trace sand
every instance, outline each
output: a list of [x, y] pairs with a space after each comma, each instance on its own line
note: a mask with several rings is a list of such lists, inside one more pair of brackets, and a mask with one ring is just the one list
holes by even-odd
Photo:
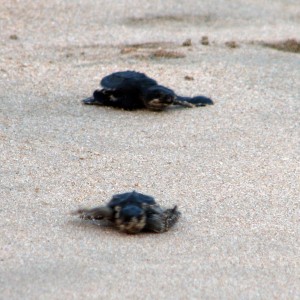
[[[298, 1], [217, 1], [158, 1], [59, 1], [2, 1], [0, 5], [0, 156], [1, 184], [0, 289], [1, 299], [294, 299], [300, 299], [299, 136], [300, 54], [265, 47], [264, 44], [299, 38], [300, 26], [300, 9]], [[172, 109], [159, 113], [144, 110], [132, 112], [103, 107], [83, 106], [80, 100], [91, 95], [102, 77], [112, 72], [129, 69], [143, 72], [182, 95], [207, 95], [215, 101], [215, 106], [192, 109]], [[177, 204], [183, 216], [172, 230], [163, 234], [125, 235], [108, 225], [79, 221], [68, 213], [80, 206], [92, 207], [108, 201], [113, 194], [134, 190], [154, 196], [159, 203], [166, 206]]]

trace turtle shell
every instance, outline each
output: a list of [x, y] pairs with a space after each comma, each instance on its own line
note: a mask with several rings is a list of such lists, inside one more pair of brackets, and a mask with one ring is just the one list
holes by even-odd
[[101, 81], [100, 83], [103, 88], [109, 90], [125, 90], [129, 91], [133, 89], [138, 89], [140, 90], [149, 88], [149, 87], [157, 85], [156, 81], [146, 76], [145, 74], [133, 71], [124, 71], [122, 72], [116, 72], [104, 77]]
[[153, 197], [139, 193], [135, 191], [134, 191], [132, 192], [131, 192], [119, 194], [114, 195], [108, 204], [109, 208], [113, 208], [117, 206], [121, 206], [123, 208], [128, 205], [133, 205], [137, 206], [142, 207], [143, 204], [152, 205], [156, 204], [156, 203]]

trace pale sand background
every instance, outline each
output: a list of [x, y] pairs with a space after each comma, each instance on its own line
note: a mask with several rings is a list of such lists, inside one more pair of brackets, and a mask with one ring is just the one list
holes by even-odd
[[[261, 46], [257, 41], [275, 41], [299, 37], [300, 9], [298, 1], [263, 1], [259, 0], [231, 1], [186, 1], [184, 5], [174, 1], [118, 1], [47, 1], [7, 1], [0, 3], [0, 35], [1, 207], [0, 299], [119, 299], [123, 298], [144, 299], [300, 299], [299, 186], [299, 100], [300, 54], [277, 51]], [[81, 105], [80, 99], [90, 95], [102, 76], [114, 71], [132, 69], [144, 72], [183, 95], [205, 94], [215, 100], [215, 106], [196, 109], [172, 109], [162, 113], [143, 111], [132, 112]], [[93, 206], [109, 200], [112, 194], [134, 189], [152, 195], [165, 206], [178, 205], [184, 215], [175, 228], [166, 234], [125, 235], [109, 227], [75, 221], [67, 212], [79, 206]], [[142, 49], [124, 54], [120, 53], [122, 45], [155, 41], [175, 43], [155, 45], [183, 53], [187, 57], [179, 59], [153, 59], [147, 56], [156, 49]], [[226, 47], [224, 42], [235, 40], [241, 47], [233, 49]], [[206, 34], [212, 45], [204, 47], [199, 41]], [[181, 47], [182, 41], [192, 38], [193, 47]], [[186, 75], [194, 76], [194, 81], [183, 80]]]

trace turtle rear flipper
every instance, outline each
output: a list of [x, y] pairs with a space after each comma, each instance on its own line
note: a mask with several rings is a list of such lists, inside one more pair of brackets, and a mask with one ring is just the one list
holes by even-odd
[[179, 105], [192, 108], [193, 107], [201, 106], [212, 105], [214, 104], [212, 100], [209, 98], [204, 96], [188, 97], [177, 96], [174, 102], [175, 105]]
[[101, 206], [90, 209], [84, 209], [84, 208], [76, 210], [77, 211], [72, 212], [73, 215], [79, 215], [80, 218], [90, 220], [103, 220], [101, 219], [112, 220], [113, 218], [113, 209], [107, 206]]

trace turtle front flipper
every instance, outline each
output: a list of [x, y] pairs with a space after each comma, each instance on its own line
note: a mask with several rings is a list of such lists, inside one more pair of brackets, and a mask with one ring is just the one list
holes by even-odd
[[155, 232], [160, 233], [168, 231], [171, 227], [175, 225], [175, 224], [178, 220], [181, 214], [177, 209], [177, 205], [172, 209], [167, 209], [165, 210], [161, 213], [155, 213], [151, 214], [151, 212], [147, 217], [147, 221], [144, 229], [147, 230]]
[[175, 225], [175, 224], [178, 220], [181, 215], [181, 213], [177, 210], [177, 206], [173, 206], [175, 207], [172, 209], [166, 209], [163, 214], [164, 214], [165, 231], [169, 230], [171, 227]]
[[176, 96], [176, 97], [173, 103], [175, 105], [180, 105], [182, 106], [191, 108], [199, 106], [213, 105], [213, 101], [209, 98], [204, 96], [188, 97]]
[[107, 206], [101, 206], [90, 209], [84, 209], [84, 208], [76, 210], [77, 211], [72, 212], [73, 215], [79, 215], [80, 218], [88, 220], [103, 220], [101, 219], [112, 220], [113, 218], [113, 213], [114, 215], [113, 209]]

